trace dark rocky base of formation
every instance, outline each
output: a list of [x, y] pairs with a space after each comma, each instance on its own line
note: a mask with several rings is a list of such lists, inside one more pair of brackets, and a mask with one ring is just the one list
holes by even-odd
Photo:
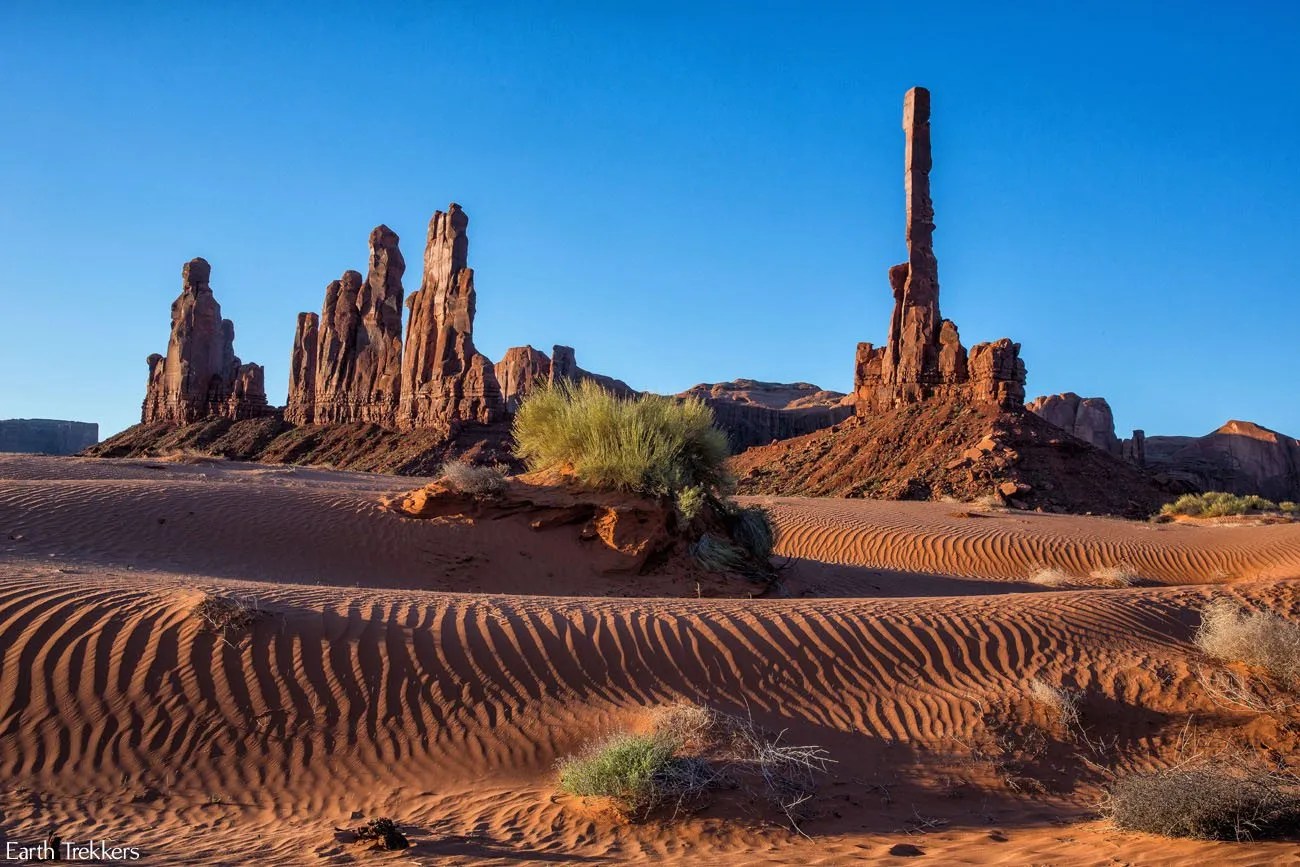
[[1147, 518], [1186, 487], [1160, 485], [1151, 475], [1063, 431], [1027, 411], [1001, 411], [995, 406], [931, 400], [866, 417], [855, 417], [823, 431], [746, 451], [732, 460], [742, 493], [793, 496], [831, 496], [902, 500], [972, 499], [995, 493], [1013, 507], [1057, 512], [1102, 514], [1134, 518]]
[[245, 461], [322, 466], [338, 469], [418, 476], [436, 475], [444, 462], [463, 458], [480, 463], [504, 463], [515, 472], [523, 468], [511, 453], [508, 423], [481, 425], [472, 423], [399, 432], [368, 423], [294, 426], [277, 417], [234, 421], [216, 418], [181, 426], [164, 423], [138, 424], [82, 452], [87, 456], [112, 458], [177, 457], [191, 454]]

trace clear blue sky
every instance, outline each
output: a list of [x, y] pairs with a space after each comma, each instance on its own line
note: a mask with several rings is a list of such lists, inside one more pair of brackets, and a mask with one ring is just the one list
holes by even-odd
[[885, 271], [904, 257], [901, 100], [912, 84], [933, 91], [934, 189], [943, 310], [969, 344], [1006, 335], [1022, 342], [1031, 395], [1069, 390], [1110, 399], [1121, 432], [1204, 434], [1234, 416], [1300, 435], [1300, 62], [1300, 3], [1017, 3], [673, 4], [434, 2], [367, 4], [0, 2], [0, 366], [0, 417], [37, 416], [99, 421], [104, 436], [137, 421], [149, 352], [164, 352], [182, 262], [203, 255], [242, 359], [265, 364], [271, 401], [283, 404], [295, 313], [320, 308], [325, 285], [347, 268], [365, 269], [367, 232], [382, 221], [401, 234], [410, 292], [417, 288], [427, 219], [453, 199], [467, 210], [479, 303], [475, 342], [495, 359], [510, 345], [572, 344], [582, 366], [663, 393], [736, 376], [850, 388], [855, 343], [884, 340], [891, 300]]

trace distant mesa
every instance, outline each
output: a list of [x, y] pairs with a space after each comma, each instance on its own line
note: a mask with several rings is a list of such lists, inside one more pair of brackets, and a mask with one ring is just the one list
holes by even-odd
[[35, 453], [51, 455], [72, 455], [98, 443], [98, 423], [48, 419], [0, 419], [0, 452]]
[[825, 390], [809, 383], [778, 383], [740, 379], [724, 383], [704, 383], [680, 393], [678, 397], [700, 399], [711, 408], [719, 426], [727, 432], [730, 445], [735, 452], [827, 428], [853, 415], [854, 411], [852, 400], [843, 393]]

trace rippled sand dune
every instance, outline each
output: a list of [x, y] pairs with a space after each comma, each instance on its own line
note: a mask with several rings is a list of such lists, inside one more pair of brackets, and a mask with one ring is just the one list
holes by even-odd
[[[1219, 707], [1198, 687], [1191, 635], [1204, 600], [1224, 592], [1300, 615], [1300, 525], [1226, 528], [1140, 525], [1108, 520], [1004, 513], [956, 518], [957, 505], [785, 499], [771, 501], [790, 566], [785, 598], [696, 599], [665, 575], [638, 581], [587, 573], [572, 550], [507, 526], [409, 521], [378, 509], [378, 498], [412, 483], [387, 477], [241, 465], [0, 458], [0, 774], [0, 836], [33, 843], [55, 826], [65, 839], [105, 838], [144, 849], [147, 863], [612, 863], [657, 860], [679, 863], [1295, 864], [1296, 842], [1213, 844], [1117, 833], [1095, 817], [1106, 769], [1156, 768], [1175, 759], [1191, 732], [1294, 746], [1294, 734]], [[644, 725], [647, 708], [684, 698], [754, 719], [792, 742], [821, 744], [836, 760], [800, 837], [781, 816], [732, 791], [700, 813], [636, 824], [555, 790], [554, 762], [607, 730]], [[1092, 736], [1111, 745], [1103, 757], [1068, 737], [1024, 692], [1035, 677], [1083, 690], [1083, 717]], [[1007, 786], [1006, 771], [983, 758], [990, 732], [1013, 720], [1048, 733], [1043, 754], [1020, 769], [1035, 785]], [[1023, 582], [1031, 565], [1082, 573], [1121, 562], [1160, 583], [1146, 588], [1047, 590]], [[262, 615], [243, 639], [229, 642], [203, 629], [192, 609], [208, 592], [254, 598]], [[390, 815], [412, 833], [408, 853], [364, 853], [335, 839], [358, 816]], [[648, 587], [662, 598], [601, 598]]]

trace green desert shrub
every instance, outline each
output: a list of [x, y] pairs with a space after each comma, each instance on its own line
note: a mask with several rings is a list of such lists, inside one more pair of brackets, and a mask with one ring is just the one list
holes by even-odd
[[1279, 510], [1286, 514], [1293, 515], [1300, 513], [1300, 505], [1292, 501], [1283, 501], [1278, 506]]
[[1294, 776], [1251, 767], [1241, 762], [1219, 760], [1121, 777], [1109, 787], [1101, 812], [1120, 829], [1178, 837], [1206, 839], [1241, 840], [1293, 828], [1300, 813], [1300, 801]]
[[770, 515], [767, 510], [760, 506], [749, 506], [741, 507], [732, 505], [730, 509], [730, 531], [733, 541], [761, 562], [765, 562], [772, 556], [774, 544], [774, 535]]
[[575, 384], [565, 382], [532, 391], [521, 402], [512, 425], [517, 454], [533, 470], [569, 467], [587, 485], [626, 490], [664, 497], [695, 485], [710, 491], [724, 491], [731, 482], [725, 465], [729, 453], [725, 434], [715, 426], [712, 412], [703, 402], [648, 395], [635, 398], [621, 398], [588, 379]]
[[699, 565], [708, 571], [715, 572], [729, 572], [744, 571], [747, 565], [747, 558], [743, 550], [729, 541], [705, 532], [690, 547], [690, 554]]
[[1184, 494], [1174, 501], [1162, 507], [1161, 513], [1170, 516], [1182, 516], [1198, 518], [1210, 518], [1245, 514], [1249, 512], [1274, 511], [1278, 509], [1277, 504], [1256, 495], [1236, 495], [1224, 492], [1209, 492], [1200, 494]]
[[659, 734], [640, 734], [620, 733], [591, 745], [579, 755], [563, 759], [559, 765], [560, 789], [577, 796], [608, 798], [627, 814], [645, 814], [664, 804], [699, 794], [712, 783], [714, 776], [707, 763], [698, 758], [677, 755], [682, 743], [676, 739]]
[[1201, 612], [1202, 621], [1194, 637], [1195, 644], [1208, 655], [1225, 662], [1238, 662], [1263, 670], [1281, 685], [1300, 686], [1300, 625], [1268, 611], [1251, 611], [1233, 600], [1221, 599], [1209, 603]]
[[681, 489], [676, 496], [676, 504], [678, 512], [688, 521], [692, 521], [701, 514], [708, 503], [709, 497], [708, 493], [703, 486], [695, 485]]

